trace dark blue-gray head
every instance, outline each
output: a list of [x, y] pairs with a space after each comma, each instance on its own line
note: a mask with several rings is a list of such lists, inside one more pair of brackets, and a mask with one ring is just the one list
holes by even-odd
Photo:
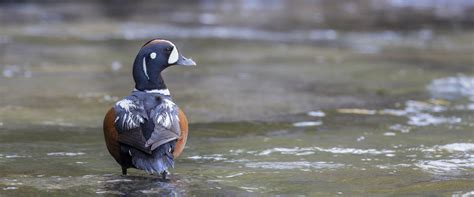
[[166, 86], [161, 76], [161, 72], [168, 67], [174, 65], [191, 66], [195, 66], [196, 64], [193, 60], [185, 57], [180, 53], [175, 45], [171, 42], [167, 40], [159, 39], [154, 39], [149, 41], [141, 48], [136, 57], [134, 62], [133, 69], [133, 77], [136, 83], [135, 88], [140, 91], [162, 89], [166, 89]]

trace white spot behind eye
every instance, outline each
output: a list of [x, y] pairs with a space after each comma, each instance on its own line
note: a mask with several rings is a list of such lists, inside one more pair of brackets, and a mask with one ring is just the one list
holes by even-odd
[[155, 59], [157, 54], [154, 52], [150, 54], [150, 58], [152, 59]]

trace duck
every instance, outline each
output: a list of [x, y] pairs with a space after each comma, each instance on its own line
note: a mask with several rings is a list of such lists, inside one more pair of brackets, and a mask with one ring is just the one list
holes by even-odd
[[168, 40], [156, 38], [145, 43], [140, 49], [133, 63], [133, 68], [132, 73], [135, 84], [134, 88], [129, 95], [117, 101], [114, 106], [109, 109], [106, 114], [103, 123], [103, 129], [106, 147], [111, 155], [121, 167], [123, 175], [127, 175], [127, 169], [132, 168], [146, 171], [149, 174], [161, 175], [161, 179], [166, 179], [170, 168], [174, 168], [175, 159], [181, 154], [185, 146], [188, 135], [188, 121], [185, 114], [172, 99], [170, 92], [165, 83], [162, 77], [162, 71], [172, 66], [197, 66], [194, 61], [183, 56], [178, 50], [175, 44]]

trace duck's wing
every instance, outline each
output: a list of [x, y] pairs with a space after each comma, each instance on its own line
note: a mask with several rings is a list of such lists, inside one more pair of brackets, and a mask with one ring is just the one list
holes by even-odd
[[141, 125], [143, 123], [148, 119], [143, 102], [135, 96], [131, 95], [126, 97], [115, 104], [114, 108], [116, 115], [114, 123], [116, 128], [118, 132], [118, 141], [122, 143], [133, 147], [143, 151], [147, 153], [151, 154], [150, 148], [145, 147], [146, 140], [145, 139], [142, 132]]
[[136, 97], [132, 95], [133, 96], [128, 96], [123, 99], [119, 101], [115, 104], [114, 109], [116, 114], [115, 125], [119, 133], [131, 130], [136, 128], [140, 128], [140, 124], [145, 122], [147, 118], [146, 112], [142, 101]]
[[[152, 151], [153, 150], [162, 145], [168, 142], [178, 139], [180, 135], [179, 114], [179, 109], [177, 105], [170, 99], [165, 97], [161, 97], [160, 104], [151, 110], [150, 117], [154, 124], [155, 125], [154, 130], [150, 137], [146, 142], [146, 147], [150, 147]], [[168, 150], [166, 151], [172, 152], [172, 150]]]

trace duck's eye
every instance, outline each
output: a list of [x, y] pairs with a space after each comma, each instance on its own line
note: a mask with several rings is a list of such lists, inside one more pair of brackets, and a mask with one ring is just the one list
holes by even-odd
[[170, 53], [173, 49], [173, 47], [169, 47], [165, 48], [165, 51]]
[[154, 52], [153, 51], [150, 55], [151, 60], [152, 59], [155, 59], [157, 54]]

